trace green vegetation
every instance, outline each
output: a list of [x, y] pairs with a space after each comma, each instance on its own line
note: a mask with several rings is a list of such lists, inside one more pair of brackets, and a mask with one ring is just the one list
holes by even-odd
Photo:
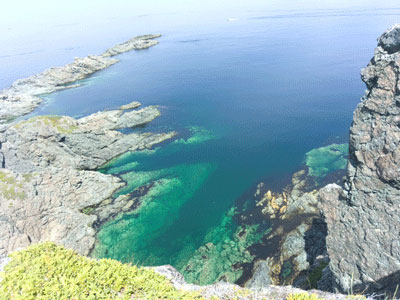
[[348, 144], [333, 144], [328, 146], [319, 148], [313, 149], [306, 154], [306, 164], [309, 169], [309, 175], [316, 177], [324, 177], [331, 172], [336, 170], [345, 169], [347, 163], [348, 149]]
[[37, 174], [35, 173], [25, 173], [27, 174], [22, 174], [23, 177], [26, 182], [30, 182], [32, 178]]
[[7, 175], [5, 172], [1, 171], [0, 172], [0, 182], [10, 184], [14, 184], [16, 181], [15, 177], [11, 175]]
[[82, 213], [88, 215], [90, 215], [95, 209], [95, 207], [91, 206], [87, 207], [86, 207], [81, 210]]
[[163, 276], [149, 269], [128, 265], [109, 259], [96, 260], [81, 256], [72, 251], [48, 242], [41, 244], [31, 246], [24, 250], [16, 252], [10, 255], [11, 261], [5, 268], [4, 272], [1, 276], [0, 299], [7, 300], [50, 300], [54, 299], [61, 300], [120, 299], [203, 299], [198, 293], [181, 291], [174, 288], [170, 281]]
[[324, 299], [320, 298], [315, 294], [312, 294], [304, 292], [305, 293], [299, 293], [291, 294], [285, 299], [288, 300], [322, 300]]

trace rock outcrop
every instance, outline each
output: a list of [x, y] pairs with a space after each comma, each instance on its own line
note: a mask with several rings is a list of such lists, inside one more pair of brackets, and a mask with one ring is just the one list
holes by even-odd
[[9, 88], [0, 91], [0, 124], [9, 122], [20, 116], [31, 112], [43, 101], [40, 95], [54, 92], [58, 90], [75, 87], [80, 84], [73, 84], [100, 70], [104, 69], [118, 62], [118, 60], [111, 57], [121, 53], [136, 49], [137, 50], [148, 48], [158, 43], [155, 39], [162, 35], [156, 34], [154, 35], [146, 35], [133, 38], [124, 43], [115, 46], [107, 50], [102, 55], [90, 55], [84, 58], [76, 58], [74, 62], [61, 67], [57, 67], [51, 68], [39, 74], [34, 75], [27, 78], [18, 80], [12, 84]]
[[[142, 109], [129, 111], [119, 110], [100, 112], [77, 120], [67, 116], [42, 116], [12, 124], [0, 134], [2, 163], [3, 167], [0, 171], [0, 256], [16, 249], [36, 242], [48, 240], [60, 243], [81, 253], [87, 255], [94, 245], [96, 231], [92, 228], [96, 223], [101, 222], [113, 215], [126, 210], [135, 205], [130, 196], [123, 196], [113, 199], [112, 194], [125, 184], [119, 178], [93, 171], [113, 158], [125, 152], [148, 148], [173, 136], [174, 132], [163, 134], [137, 133], [124, 134], [117, 130], [124, 128], [130, 128], [150, 122], [161, 113], [154, 107], [147, 107]], [[89, 214], [89, 210], [96, 210], [96, 214]]]
[[336, 185], [328, 185], [320, 191], [321, 207], [328, 225], [327, 248], [330, 259], [330, 268], [334, 287], [344, 291], [385, 292], [389, 295], [400, 282], [400, 134], [400, 25], [396, 25], [380, 37], [374, 56], [367, 67], [361, 71], [362, 79], [367, 85], [366, 93], [354, 112], [353, 122], [350, 130], [349, 161], [347, 168], [347, 177], [344, 190]]

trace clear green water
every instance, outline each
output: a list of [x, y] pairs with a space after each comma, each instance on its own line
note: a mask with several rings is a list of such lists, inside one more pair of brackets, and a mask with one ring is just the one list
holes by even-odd
[[[310, 151], [326, 145], [347, 143], [352, 113], [365, 89], [359, 78], [360, 69], [369, 61], [376, 43], [376, 37], [399, 18], [399, 8], [380, 9], [380, 4], [370, 3], [365, 8], [360, 1], [355, 7], [347, 1], [341, 1], [329, 8], [317, 7], [315, 1], [277, 1], [271, 4], [265, 1], [244, 1], [239, 4], [228, 1], [226, 6], [195, 9], [182, 13], [150, 15], [139, 20], [132, 19], [132, 27], [138, 24], [148, 31], [164, 33], [159, 45], [145, 51], [131, 52], [118, 56], [121, 62], [87, 79], [81, 87], [52, 94], [34, 114], [64, 114], [79, 117], [104, 109], [111, 109], [135, 100], [145, 105], [160, 105], [162, 116], [138, 131], [164, 132], [173, 130], [178, 132], [177, 138], [150, 150], [125, 154], [109, 163], [101, 171], [121, 176], [128, 184], [115, 195], [130, 193], [143, 185], [151, 188], [138, 210], [118, 216], [103, 225], [98, 235], [98, 242], [94, 254], [99, 257], [108, 257], [145, 265], [171, 264], [183, 270], [188, 280], [206, 283], [224, 274], [230, 280], [236, 280], [240, 274], [224, 268], [232, 262], [251, 260], [245, 248], [259, 239], [262, 233], [268, 230], [268, 224], [248, 228], [249, 235], [239, 238], [238, 225], [232, 217], [237, 199], [245, 197], [258, 182], [272, 178], [277, 185], [307, 161], [315, 176], [324, 176], [331, 171], [345, 166], [341, 157], [343, 146]], [[211, 243], [216, 247], [207, 252], [211, 256], [208, 265], [199, 265], [206, 243]], [[229, 17], [239, 18], [237, 22], [226, 22]]]
[[324, 177], [333, 171], [339, 170], [345, 168], [347, 163], [346, 155], [348, 154], [348, 144], [334, 144], [324, 147], [317, 148], [307, 152], [305, 162], [309, 169], [309, 175], [317, 177]]
[[[94, 251], [94, 255], [100, 257], [110, 257], [117, 258], [125, 262], [133, 262], [148, 265], [158, 265], [169, 259], [170, 252], [165, 251], [166, 246], [176, 253], [182, 252], [179, 246], [182, 241], [163, 241], [162, 237], [168, 232], [179, 217], [180, 208], [189, 201], [216, 167], [211, 164], [180, 165], [166, 169], [151, 171], [142, 171], [127, 173], [121, 177], [127, 181], [128, 185], [124, 191], [133, 191], [138, 187], [150, 182], [154, 183], [146, 196], [141, 199], [142, 203], [139, 210], [121, 216], [109, 222], [103, 227], [98, 236], [100, 243]], [[176, 257], [171, 263], [175, 264], [180, 259]], [[189, 245], [191, 239], [187, 236]]]

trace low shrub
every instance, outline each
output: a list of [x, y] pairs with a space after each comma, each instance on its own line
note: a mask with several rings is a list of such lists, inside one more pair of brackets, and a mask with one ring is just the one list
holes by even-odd
[[139, 299], [203, 299], [198, 293], [186, 292], [175, 289], [169, 280], [152, 270], [121, 263], [117, 261], [108, 259], [97, 260], [79, 255], [75, 252], [49, 242], [31, 246], [21, 251], [14, 252], [10, 256], [11, 260], [7, 265], [1, 275], [0, 292], [0, 299], [5, 300], [64, 300]]

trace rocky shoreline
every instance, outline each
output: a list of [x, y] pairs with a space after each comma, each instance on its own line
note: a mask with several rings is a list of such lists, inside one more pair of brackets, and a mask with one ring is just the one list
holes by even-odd
[[[116, 110], [97, 113], [81, 119], [66, 117], [41, 116], [13, 124], [1, 133], [2, 148], [0, 152], [2, 157], [3, 167], [0, 171], [0, 194], [2, 198], [0, 205], [0, 255], [5, 255], [18, 248], [46, 240], [55, 241], [75, 250], [86, 256], [94, 246], [96, 232], [93, 228], [93, 224], [101, 221], [118, 212], [127, 210], [135, 204], [129, 195], [113, 199], [112, 194], [126, 184], [120, 178], [94, 171], [111, 159], [125, 152], [149, 148], [174, 136], [175, 132], [165, 133], [137, 133], [123, 134], [117, 130], [135, 127], [150, 122], [160, 114], [156, 107], [147, 107], [142, 109], [129, 111]], [[88, 207], [96, 207], [97, 215], [85, 213]]]
[[42, 241], [50, 240], [71, 248], [83, 255], [88, 255], [94, 246], [96, 233], [95, 226], [111, 216], [134, 207], [136, 198], [130, 195], [113, 198], [114, 192], [125, 185], [121, 179], [95, 171], [107, 162], [125, 152], [149, 148], [174, 136], [176, 132], [162, 133], [148, 133], [138, 132], [122, 133], [121, 129], [132, 128], [146, 124], [161, 115], [159, 110], [153, 106], [138, 109], [140, 103], [134, 101], [115, 110], [100, 112], [78, 119], [65, 116], [41, 116], [19, 121], [9, 122], [31, 111], [42, 101], [40, 94], [52, 92], [77, 85], [68, 85], [110, 65], [118, 61], [109, 57], [135, 49], [145, 49], [158, 43], [153, 39], [161, 35], [148, 35], [135, 38], [111, 48], [99, 56], [88, 56], [64, 67], [52, 68], [41, 73], [16, 82], [9, 88], [1, 92], [0, 122], [7, 122], [0, 128], [0, 258], [15, 250]]
[[83, 79], [96, 72], [106, 68], [118, 62], [118, 60], [111, 57], [128, 51], [146, 49], [159, 43], [154, 39], [162, 36], [159, 34], [145, 35], [136, 37], [110, 48], [100, 55], [90, 55], [84, 58], [76, 58], [74, 62], [61, 67], [56, 67], [48, 69], [38, 74], [22, 79], [17, 80], [8, 88], [0, 91], [0, 99], [1, 103], [0, 110], [0, 124], [9, 122], [21, 116], [31, 112], [44, 100], [39, 96], [60, 90], [80, 86], [76, 82]]
[[[260, 183], [253, 196], [258, 200], [252, 210], [247, 209], [233, 215], [244, 225], [236, 234], [237, 239], [243, 241], [243, 247], [234, 251], [247, 251], [248, 261], [238, 263], [230, 253], [229, 244], [224, 249], [230, 262], [226, 269], [247, 269], [248, 273], [234, 280], [252, 289], [245, 299], [256, 299], [260, 296], [284, 300], [290, 293], [302, 291], [287, 287], [274, 287], [273, 284], [292, 284], [302, 287], [318, 288], [332, 291], [378, 293], [395, 297], [400, 276], [399, 215], [400, 179], [400, 125], [400, 24], [381, 35], [374, 57], [361, 76], [369, 89], [354, 113], [353, 123], [350, 130], [349, 159], [344, 187], [331, 183], [317, 192], [320, 183], [311, 182], [309, 175], [320, 174], [318, 170], [301, 171], [293, 175], [292, 182], [283, 191], [275, 192]], [[54, 68], [16, 82], [10, 88], [0, 92], [0, 120], [3, 124], [0, 129], [0, 270], [7, 262], [7, 254], [41, 241], [53, 241], [75, 250], [81, 255], [89, 255], [95, 244], [96, 226], [118, 213], [131, 210], [140, 205], [138, 197], [131, 194], [114, 198], [113, 193], [125, 185], [120, 178], [95, 171], [113, 158], [125, 152], [149, 148], [173, 137], [176, 133], [122, 133], [121, 129], [139, 126], [150, 122], [160, 115], [159, 109], [152, 106], [139, 109], [140, 104], [134, 101], [115, 110], [101, 112], [79, 119], [63, 116], [43, 116], [21, 121], [12, 121], [32, 111], [42, 101], [40, 94], [77, 86], [73, 83], [117, 62], [112, 56], [134, 49], [144, 49], [156, 44], [154, 39], [160, 35], [149, 35], [135, 38], [111, 48], [98, 56], [88, 56], [64, 67]], [[235, 285], [222, 282], [204, 287], [187, 284], [179, 273], [170, 266], [162, 266], [154, 269], [169, 278], [177, 289], [198, 290], [206, 297], [217, 295], [227, 300], [242, 288]], [[246, 239], [254, 225], [249, 220], [255, 216], [277, 226], [267, 232], [258, 243], [247, 244]], [[215, 245], [205, 245], [186, 269], [191, 272], [192, 264], [204, 264], [204, 273], [192, 272], [194, 277], [207, 276], [208, 257], [216, 250]], [[344, 295], [315, 292], [326, 299], [345, 299]], [[310, 284], [310, 273], [315, 271], [315, 286]], [[217, 280], [229, 279], [228, 273]], [[267, 252], [260, 256], [260, 249]], [[276, 251], [268, 252], [271, 247]]]

